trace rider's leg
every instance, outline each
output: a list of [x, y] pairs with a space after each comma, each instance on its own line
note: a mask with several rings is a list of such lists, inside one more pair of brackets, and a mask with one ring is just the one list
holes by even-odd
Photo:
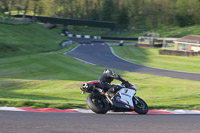
[[107, 94], [111, 97], [113, 97], [115, 95], [116, 91], [116, 90], [115, 86], [110, 86], [110, 87], [107, 92]]

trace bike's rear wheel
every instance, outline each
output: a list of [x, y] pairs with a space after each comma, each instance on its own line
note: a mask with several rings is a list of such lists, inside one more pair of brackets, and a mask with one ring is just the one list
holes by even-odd
[[88, 107], [94, 112], [98, 114], [105, 114], [110, 108], [110, 106], [108, 102], [104, 96], [96, 93], [90, 93], [92, 94], [88, 95], [87, 100]]
[[138, 97], [137, 96], [138, 101], [134, 99], [133, 101], [134, 105], [134, 111], [138, 113], [139, 114], [147, 114], [148, 112], [148, 106], [144, 100]]

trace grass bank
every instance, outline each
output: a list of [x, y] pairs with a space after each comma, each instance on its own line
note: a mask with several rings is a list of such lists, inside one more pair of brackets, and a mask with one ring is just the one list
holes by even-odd
[[[95, 66], [83, 63], [69, 56], [62, 54], [65, 52], [73, 48], [75, 44], [63, 49], [58, 51], [24, 56], [13, 57], [0, 59], [1, 64], [0, 65], [0, 106], [11, 106], [39, 108], [49, 107], [66, 108], [87, 108], [86, 101], [87, 94], [83, 95], [80, 94], [81, 92], [79, 88], [81, 84], [87, 81], [96, 80], [102, 73], [103, 67], [99, 66]], [[138, 89], [137, 94], [139, 96], [146, 100], [151, 109], [200, 109], [200, 92], [199, 90], [200, 82], [163, 77], [155, 76], [151, 75], [128, 72], [124, 71], [114, 70], [115, 72], [119, 74], [123, 77], [136, 85]]]
[[[129, 61], [140, 64], [153, 67], [171, 70], [188, 72], [199, 73], [200, 73], [200, 65], [198, 64], [200, 61], [200, 56], [187, 57], [175, 56], [163, 55], [159, 55], [159, 48], [140, 48], [131, 46], [129, 47], [112, 47], [117, 55]], [[112, 43], [112, 44], [110, 43], [111, 46], [115, 46], [119, 44]]]
[[61, 36], [60, 36], [56, 33], [37, 24], [28, 23], [24, 24], [6, 23], [0, 23], [0, 58], [3, 57], [9, 57], [18, 55], [31, 54], [46, 52], [47, 52], [60, 49], [59, 43], [68, 38]]
[[[59, 48], [57, 43], [63, 38], [54, 33], [37, 25], [28, 25], [32, 28], [32, 26], [36, 27], [36, 29], [44, 31], [42, 35], [46, 37], [48, 44], [50, 43], [52, 46], [49, 50], [46, 46], [46, 43], [42, 43], [43, 39], [34, 38], [31, 42], [25, 39], [31, 39], [31, 37], [22, 39], [18, 39], [22, 36], [15, 37], [14, 35], [6, 36], [1, 29], [0, 34], [4, 36], [1, 41], [0, 45], [6, 42], [15, 44], [16, 40], [21, 45], [17, 45], [19, 49], [24, 48], [26, 52], [22, 50], [16, 51], [10, 51], [11, 55], [7, 56], [5, 51], [1, 52], [2, 56], [0, 59], [0, 106], [30, 107], [35, 108], [53, 107], [62, 108], [87, 108], [86, 101], [87, 94], [83, 95], [80, 94], [81, 92], [79, 88], [82, 83], [92, 80], [96, 80], [102, 73], [104, 67], [86, 64], [77, 60], [72, 57], [62, 54], [65, 52], [69, 51], [74, 48], [77, 44], [69, 45], [62, 49]], [[200, 82], [163, 77], [129, 72], [124, 71], [114, 70], [117, 73], [137, 86], [138, 90], [137, 95], [143, 98], [148, 104], [151, 109], [200, 109], [200, 92], [199, 90]], [[15, 33], [13, 26], [7, 26], [8, 30]], [[27, 31], [22, 29], [25, 33], [21, 33], [25, 35], [30, 31], [26, 25]], [[40, 47], [35, 48], [30, 47], [34, 44], [38, 44]], [[16, 45], [9, 45], [11, 48]], [[36, 35], [41, 33], [35, 32]], [[52, 41], [48, 41], [53, 37]]]

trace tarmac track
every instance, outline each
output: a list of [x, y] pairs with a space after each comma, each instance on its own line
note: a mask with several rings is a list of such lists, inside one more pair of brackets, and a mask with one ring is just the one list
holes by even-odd
[[18, 112], [4, 111], [0, 111], [0, 133], [198, 133], [200, 130], [200, 115], [147, 115], [125, 114], [110, 114], [100, 115], [96, 114], [68, 113], [62, 113], [26, 112]]
[[[200, 81], [200, 74], [194, 73], [181, 72], [177, 71], [173, 71], [155, 68], [150, 67], [137, 64], [129, 62], [120, 58], [113, 54], [109, 46], [105, 42], [104, 44], [101, 42], [92, 42], [85, 40], [87, 41], [84, 40], [85, 43], [84, 44], [80, 44], [77, 48], [67, 53], [66, 54], [82, 60], [89, 63], [117, 69], [122, 70], [133, 72], [149, 74], [160, 76], [177, 78], [184, 79], [199, 81]], [[81, 39], [79, 40], [74, 40], [80, 43]]]

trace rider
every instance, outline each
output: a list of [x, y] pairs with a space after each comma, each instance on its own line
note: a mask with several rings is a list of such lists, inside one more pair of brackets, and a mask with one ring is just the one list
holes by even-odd
[[104, 69], [104, 71], [102, 75], [100, 76], [99, 81], [102, 85], [102, 87], [105, 93], [106, 91], [108, 95], [111, 96], [116, 93], [116, 91], [120, 89], [119, 86], [109, 84], [114, 80], [112, 79], [116, 79], [122, 82], [122, 84], [125, 84], [129, 81], [125, 81], [120, 75], [113, 74], [115, 73], [113, 71], [108, 69]]

